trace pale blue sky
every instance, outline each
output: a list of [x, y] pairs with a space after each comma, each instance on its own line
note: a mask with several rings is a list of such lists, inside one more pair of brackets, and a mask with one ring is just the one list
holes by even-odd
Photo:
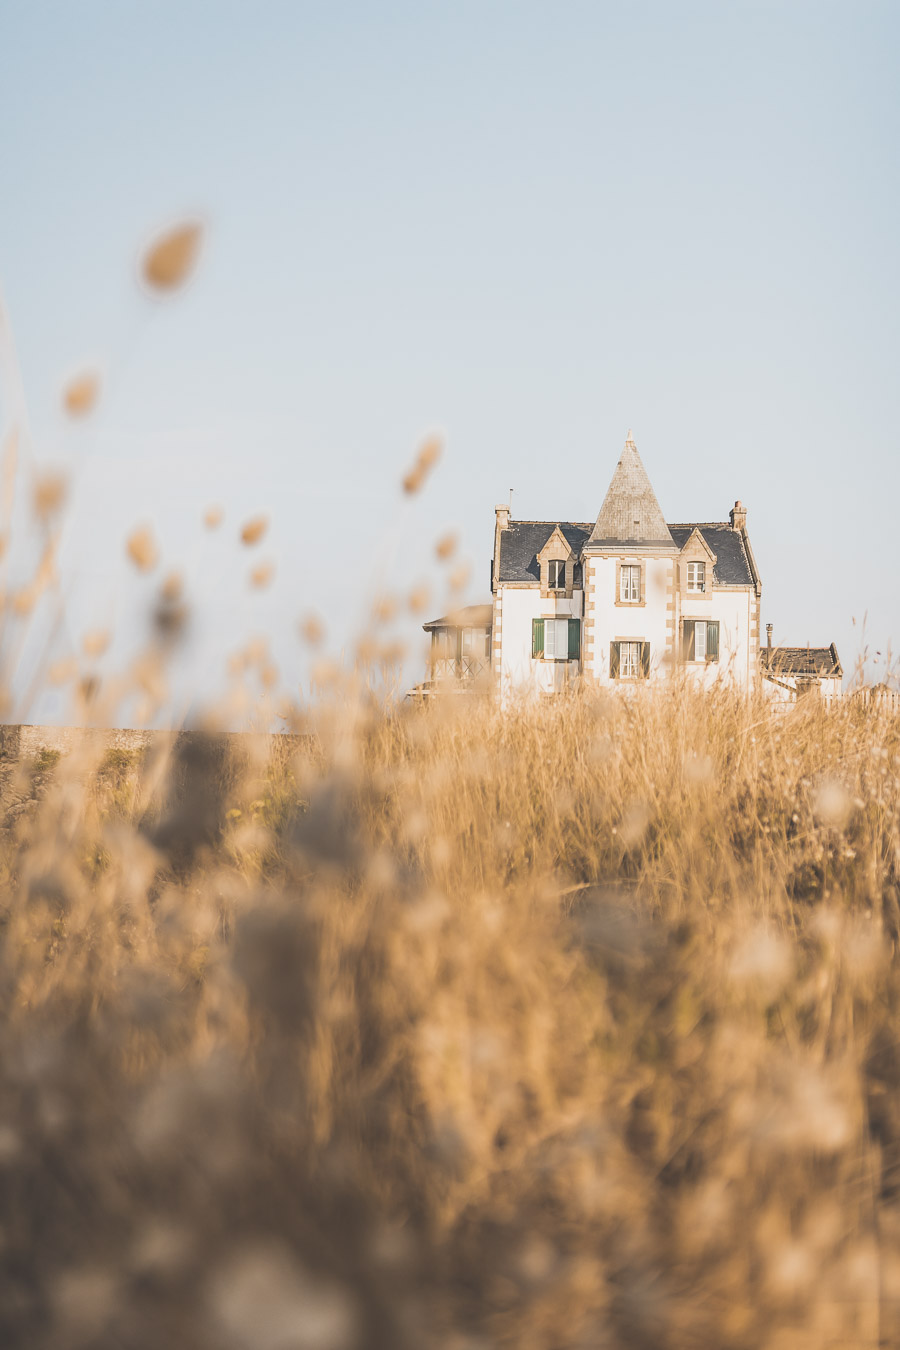
[[[898, 340], [898, 6], [892, 3], [402, 4], [3, 3], [0, 7], [0, 277], [17, 345], [38, 462], [82, 461], [64, 557], [73, 633], [114, 620], [124, 654], [149, 590], [122, 563], [122, 541], [136, 520], [153, 520], [170, 561], [193, 569], [203, 604], [189, 669], [204, 689], [245, 632], [269, 631], [288, 687], [304, 674], [293, 621], [310, 607], [322, 612], [337, 649], [357, 627], [379, 557], [398, 590], [431, 573], [430, 540], [448, 525], [458, 526], [474, 568], [467, 599], [486, 599], [494, 504], [514, 489], [514, 516], [583, 519], [596, 516], [629, 425], [668, 519], [724, 519], [736, 496], [744, 500], [776, 641], [837, 643], [846, 669], [854, 664], [864, 612], [873, 652], [900, 635], [895, 517], [900, 498]], [[210, 223], [208, 247], [192, 288], [165, 305], [147, 302], [133, 285], [136, 251], [156, 226], [197, 211]], [[73, 366], [96, 357], [110, 370], [110, 395], [93, 425], [73, 431], [58, 412], [59, 383]], [[263, 553], [278, 560], [277, 582], [263, 595], [248, 593], [235, 529], [257, 509], [273, 516]], [[400, 503], [397, 484], [422, 434], [444, 429], [447, 454], [423, 498]], [[225, 534], [204, 542], [199, 517], [210, 500], [226, 507]]]

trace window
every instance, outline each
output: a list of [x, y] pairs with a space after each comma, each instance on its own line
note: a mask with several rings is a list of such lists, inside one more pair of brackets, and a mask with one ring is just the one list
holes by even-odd
[[687, 565], [687, 588], [688, 592], [700, 593], [705, 592], [706, 587], [705, 578], [705, 572], [706, 564], [703, 562], [689, 562]]
[[548, 566], [548, 587], [552, 590], [566, 590], [566, 564], [564, 560], [560, 560], [550, 559]]
[[685, 619], [683, 623], [682, 654], [684, 660], [692, 662], [717, 662], [719, 658], [719, 621], [693, 620]]
[[641, 570], [640, 565], [622, 565], [620, 569], [620, 603], [639, 603], [641, 598], [640, 588], [641, 576]]
[[580, 659], [581, 620], [574, 618], [547, 618], [533, 620], [532, 654], [534, 658], [562, 661]]
[[482, 627], [462, 629], [462, 657], [483, 660], [490, 657], [491, 630]]
[[647, 678], [649, 674], [649, 642], [639, 641], [619, 641], [610, 644], [610, 679], [634, 679]]

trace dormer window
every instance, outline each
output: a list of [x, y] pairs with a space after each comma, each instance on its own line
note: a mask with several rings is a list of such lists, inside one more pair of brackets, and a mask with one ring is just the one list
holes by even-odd
[[687, 565], [687, 591], [693, 593], [703, 593], [706, 589], [706, 566], [705, 562], [689, 562]]
[[565, 591], [566, 587], [566, 564], [565, 560], [550, 559], [548, 565], [548, 589], [555, 591]]

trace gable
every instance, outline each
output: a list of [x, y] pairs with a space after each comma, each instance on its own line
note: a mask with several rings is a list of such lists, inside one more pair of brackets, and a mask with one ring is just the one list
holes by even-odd
[[551, 559], [567, 561], [573, 557], [573, 551], [558, 524], [557, 524], [541, 551], [537, 555], [537, 561], [541, 563]]
[[754, 579], [741, 534], [726, 523], [691, 523], [671, 524], [668, 529], [677, 547], [682, 550], [694, 531], [698, 531], [716, 559], [713, 571], [713, 583], [718, 585], [739, 586], [754, 586]]
[[540, 567], [539, 556], [555, 530], [559, 530], [576, 558], [580, 556], [583, 545], [590, 533], [591, 525], [551, 521], [511, 521], [508, 528], [500, 532], [500, 557], [497, 575], [500, 583], [540, 584]]

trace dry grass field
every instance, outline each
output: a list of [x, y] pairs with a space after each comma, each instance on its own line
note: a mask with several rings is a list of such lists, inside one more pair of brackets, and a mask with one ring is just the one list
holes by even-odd
[[303, 744], [194, 742], [176, 754], [75, 754], [7, 768], [30, 807], [4, 823], [0, 896], [0, 1345], [38, 1350], [429, 1350], [768, 1347], [772, 1350], [900, 1345], [900, 723], [850, 702], [827, 712], [810, 701], [784, 713], [676, 687], [620, 702], [586, 695], [506, 713], [476, 698], [387, 710], [355, 694], [335, 694], [298, 725]]

